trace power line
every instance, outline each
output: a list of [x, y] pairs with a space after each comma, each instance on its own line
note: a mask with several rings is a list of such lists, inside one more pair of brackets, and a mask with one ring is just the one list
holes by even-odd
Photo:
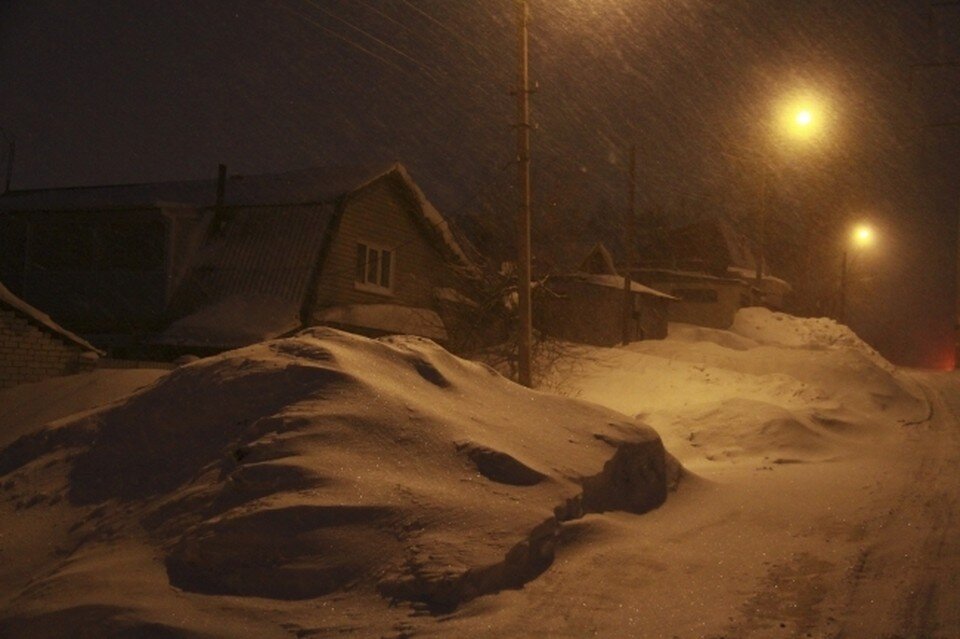
[[403, 30], [412, 33], [414, 33], [412, 29], [382, 10], [371, 4], [366, 0], [354, 0], [365, 7], [370, 11], [374, 12]]
[[345, 43], [351, 47], [364, 53], [380, 61], [401, 72], [407, 73], [408, 71], [394, 62], [347, 38], [323, 25], [309, 17], [297, 11], [282, 1], [279, 6], [296, 16], [327, 33], [329, 35]]
[[476, 44], [473, 43], [463, 36], [455, 31], [444, 23], [418, 7], [408, 0], [398, 0], [401, 2], [412, 10], [420, 15], [435, 25], [439, 27], [458, 40], [472, 47]]
[[359, 27], [321, 6], [314, 0], [302, 0], [306, 3], [311, 5], [317, 10], [327, 15], [380, 45], [386, 48], [414, 64], [429, 75], [433, 81], [437, 81], [437, 76], [438, 70], [431, 67], [378, 37]]

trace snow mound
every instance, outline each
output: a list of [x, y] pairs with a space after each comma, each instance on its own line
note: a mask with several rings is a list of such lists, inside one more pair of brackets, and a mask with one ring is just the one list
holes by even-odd
[[715, 344], [722, 347], [737, 350], [749, 350], [760, 345], [758, 341], [724, 330], [680, 323], [670, 323], [669, 328], [669, 339], [678, 341], [693, 342], [706, 342]]
[[328, 329], [310, 329], [293, 338], [262, 343], [184, 366], [121, 403], [19, 439], [0, 453], [0, 500], [28, 511], [57, 507], [64, 509], [63, 553], [51, 555], [40, 579], [19, 593], [6, 627], [25, 632], [72, 608], [79, 590], [97, 610], [116, 610], [96, 623], [141, 617], [142, 605], [125, 599], [128, 588], [88, 589], [131, 567], [87, 560], [83, 571], [76, 567], [109, 537], [112, 547], [136, 547], [142, 572], [163, 576], [140, 583], [140, 600], [171, 597], [171, 585], [186, 598], [210, 595], [296, 601], [357, 591], [445, 610], [478, 595], [524, 584], [551, 564], [562, 521], [605, 510], [646, 511], [664, 502], [671, 465], [658, 435], [648, 427], [602, 407], [523, 389], [482, 365], [459, 359], [428, 340], [403, 336], [373, 340]]
[[848, 327], [828, 318], [801, 318], [759, 307], [741, 308], [735, 316], [731, 332], [750, 339], [762, 344], [812, 349], [845, 348], [855, 350], [865, 355], [876, 365], [890, 372], [896, 368], [874, 349], [861, 339]]
[[668, 339], [643, 341], [614, 349], [571, 345], [556, 349], [564, 354], [554, 365], [546, 381], [561, 394], [586, 400], [641, 418], [658, 430], [671, 452], [689, 469], [715, 468], [720, 460], [754, 459], [815, 461], [855, 455], [866, 448], [885, 443], [904, 426], [928, 419], [931, 406], [916, 381], [887, 362], [846, 328], [830, 320], [797, 318], [763, 309], [744, 309], [738, 314], [734, 332], [671, 323]]
[[829, 455], [833, 449], [828, 439], [805, 423], [793, 412], [772, 404], [739, 398], [732, 398], [713, 405], [699, 408], [684, 415], [690, 426], [689, 440], [692, 447], [701, 448], [706, 458], [712, 461], [720, 459], [734, 459], [740, 457], [760, 457], [781, 463], [819, 460]]

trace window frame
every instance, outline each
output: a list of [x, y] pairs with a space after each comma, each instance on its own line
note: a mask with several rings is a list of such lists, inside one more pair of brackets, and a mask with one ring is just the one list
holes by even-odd
[[[359, 238], [356, 242], [355, 255], [354, 289], [362, 291], [382, 295], [394, 295], [397, 267], [397, 253], [396, 248]], [[372, 252], [376, 252], [376, 282], [369, 279], [371, 263], [370, 257]], [[384, 278], [383, 256], [387, 252], [390, 257], [387, 269], [387, 285], [380, 284]], [[364, 246], [364, 269], [360, 269], [360, 248]], [[360, 278], [361, 272], [363, 277], [362, 282]]]

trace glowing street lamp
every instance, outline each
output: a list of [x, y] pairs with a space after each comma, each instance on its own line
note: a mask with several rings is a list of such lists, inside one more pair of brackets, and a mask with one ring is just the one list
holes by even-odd
[[803, 128], [809, 127], [813, 121], [813, 115], [811, 111], [807, 109], [803, 109], [797, 113], [794, 119], [796, 126]]
[[[872, 227], [866, 224], [858, 224], [852, 231], [849, 239], [852, 249], [858, 251], [849, 260], [850, 263], [862, 250], [871, 246], [875, 243], [875, 233]], [[846, 304], [848, 280], [848, 256], [849, 250], [845, 247], [843, 254], [841, 268], [839, 299], [838, 321], [842, 323], [846, 321]]]
[[[772, 138], [781, 136], [804, 141], [817, 137], [823, 131], [825, 119], [824, 115], [823, 101], [810, 95], [794, 93], [779, 103], [776, 108], [776, 115], [772, 120], [772, 126], [765, 127]], [[756, 286], [762, 292], [763, 286], [766, 246], [766, 210], [773, 179], [772, 169], [768, 168], [764, 169], [763, 152], [751, 151], [750, 155], [757, 159], [762, 172], [760, 176], [759, 206], [756, 231], [757, 247]], [[767, 155], [772, 150], [768, 148]]]
[[871, 245], [874, 239], [874, 233], [872, 227], [862, 224], [855, 228], [852, 234], [852, 240], [854, 245], [861, 248]]
[[780, 108], [780, 130], [789, 137], [795, 139], [810, 139], [816, 137], [823, 129], [824, 121], [823, 110], [818, 101], [811, 98], [794, 99], [784, 103]]

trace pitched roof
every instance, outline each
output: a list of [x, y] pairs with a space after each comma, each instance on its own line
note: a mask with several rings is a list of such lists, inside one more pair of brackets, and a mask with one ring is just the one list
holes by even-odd
[[581, 264], [580, 270], [585, 273], [615, 275], [617, 274], [611, 254], [606, 247], [602, 243], [598, 242], [584, 259]]
[[[325, 242], [335, 210], [331, 203], [315, 206], [281, 206], [268, 209], [244, 208], [235, 211], [221, 234], [213, 236], [198, 251], [171, 304], [174, 315], [197, 314], [195, 321], [185, 318], [167, 330], [167, 337], [180, 336], [180, 328], [204, 326], [211, 308], [220, 308], [230, 299], [235, 306], [241, 300], [270, 300], [271, 315], [298, 318], [321, 250]], [[237, 318], [240, 323], [237, 331], [238, 341], [249, 333], [243, 318]], [[191, 342], [196, 342], [195, 330], [190, 330]], [[272, 325], [276, 320], [260, 318]]]
[[[200, 208], [211, 207], [216, 204], [217, 179], [170, 182], [22, 190], [14, 190], [0, 196], [0, 211], [52, 211], [117, 210], [139, 208], [154, 208], [169, 204], [191, 205]], [[318, 167], [282, 173], [255, 175], [233, 175], [226, 177], [224, 205], [229, 207], [286, 204], [330, 202], [371, 180], [371, 176], [378, 176], [393, 169], [398, 163], [386, 171], [354, 166], [342, 167]]]
[[[565, 275], [551, 276], [551, 279], [562, 280], [573, 280], [587, 283], [596, 286], [623, 290], [625, 284], [624, 277], [619, 275], [603, 274], [581, 273], [574, 273]], [[637, 293], [672, 300], [678, 300], [678, 298], [632, 280], [631, 283], [631, 291]]]
[[106, 354], [75, 334], [65, 329], [55, 322], [48, 316], [19, 298], [0, 282], [0, 304], [13, 309], [23, 315], [42, 330], [52, 333], [88, 351], [101, 355]]
[[[439, 240], [450, 258], [461, 266], [467, 275], [478, 277], [481, 271], [465, 251], [465, 241], [456, 234], [449, 223], [430, 202], [402, 164], [394, 163], [384, 168], [349, 166], [319, 167], [273, 174], [228, 176], [225, 185], [223, 207], [243, 207], [334, 203], [340, 198], [388, 175], [395, 173], [409, 193], [429, 233]], [[217, 179], [120, 185], [21, 190], [14, 190], [0, 196], [0, 211], [12, 212], [45, 211], [95, 211], [155, 208], [172, 205], [181, 205], [208, 209], [216, 205]]]
[[736, 231], [728, 221], [720, 218], [714, 218], [693, 223], [668, 231], [668, 241], [673, 251], [675, 258], [681, 262], [696, 259], [703, 260], [706, 264], [725, 268], [731, 266], [755, 269], [755, 259], [752, 245], [744, 235]]

